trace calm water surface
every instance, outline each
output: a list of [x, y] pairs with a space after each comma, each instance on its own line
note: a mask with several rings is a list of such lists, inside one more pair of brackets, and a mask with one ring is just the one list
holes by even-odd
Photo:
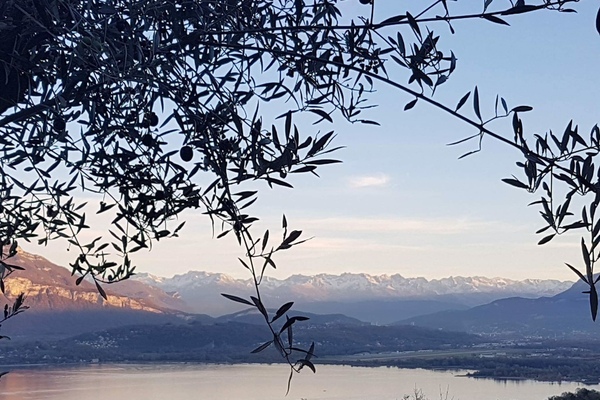
[[[204, 399], [243, 400], [397, 400], [419, 388], [431, 400], [447, 399], [462, 400], [544, 400], [553, 395], [568, 391], [572, 391], [581, 386], [575, 383], [546, 383], [531, 381], [500, 381], [476, 379], [457, 376], [464, 372], [436, 372], [432, 371], [388, 368], [363, 368], [344, 366], [319, 366], [316, 375], [307, 370], [294, 377], [290, 393], [286, 398], [287, 367], [278, 365], [95, 365], [59, 368], [15, 370], [0, 379], [0, 399], [5, 400], [176, 400]], [[598, 390], [600, 386], [588, 386]]]

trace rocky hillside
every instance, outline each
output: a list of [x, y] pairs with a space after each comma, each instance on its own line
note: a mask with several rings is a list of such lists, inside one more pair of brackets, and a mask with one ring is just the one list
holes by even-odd
[[0, 307], [11, 302], [20, 293], [25, 293], [25, 305], [31, 308], [2, 324], [0, 334], [9, 336], [14, 340], [33, 340], [68, 337], [77, 334], [137, 324], [162, 325], [166, 323], [177, 324], [185, 322], [190, 316], [184, 312], [188, 307], [178, 296], [168, 294], [158, 288], [146, 285], [140, 282], [126, 282], [104, 286], [108, 296], [106, 300], [100, 296], [94, 284], [83, 280], [79, 286], [75, 284], [76, 277], [71, 275], [70, 270], [55, 264], [42, 257], [27, 253], [19, 249], [18, 254], [8, 261], [25, 269], [13, 272], [5, 281], [5, 298], [0, 299]]
[[25, 293], [26, 305], [37, 312], [44, 311], [77, 311], [92, 309], [114, 308], [158, 313], [162, 313], [177, 309], [185, 309], [185, 304], [175, 296], [171, 296], [156, 287], [151, 287], [138, 282], [125, 282], [106, 286], [107, 300], [103, 299], [99, 294], [94, 284], [84, 280], [79, 286], [75, 284], [76, 277], [71, 276], [70, 270], [53, 263], [42, 257], [25, 252], [19, 248], [17, 255], [10, 259], [10, 263], [23, 267], [24, 270], [16, 271], [5, 280], [5, 295], [10, 299], [15, 297], [20, 293]]

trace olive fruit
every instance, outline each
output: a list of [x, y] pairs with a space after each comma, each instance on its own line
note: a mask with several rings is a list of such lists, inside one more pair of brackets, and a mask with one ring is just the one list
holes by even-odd
[[157, 114], [153, 112], [149, 112], [144, 114], [144, 117], [142, 123], [142, 127], [146, 128], [150, 127], [154, 127], [158, 125], [159, 123], [159, 119]]
[[365, 5], [373, 3], [372, 2], [372, 0], [359, 0], [360, 3]]
[[119, 30], [120, 32], [124, 32], [124, 31], [129, 29], [130, 27], [129, 23], [126, 21], [122, 19], [118, 19], [115, 24], [118, 31]]
[[46, 212], [47, 210], [47, 215], [49, 218], [53, 218], [57, 216], [58, 214], [58, 213], [52, 206], [48, 206]]
[[66, 126], [66, 123], [63, 118], [59, 117], [53, 120], [53, 129], [60, 132], [65, 130]]
[[148, 118], [150, 126], [152, 126], [153, 127], [158, 125], [159, 123], [159, 119], [156, 113], [152, 112], [150, 113], [149, 114], [149, 118]]
[[189, 146], [183, 146], [180, 150], [180, 156], [183, 161], [188, 162], [192, 160], [193, 156], [193, 149]]
[[155, 193], [155, 199], [157, 200], [161, 200], [165, 199], [165, 192], [161, 190], [157, 190]]
[[152, 135], [148, 133], [142, 136], [142, 144], [149, 147], [153, 145], [154, 139]]

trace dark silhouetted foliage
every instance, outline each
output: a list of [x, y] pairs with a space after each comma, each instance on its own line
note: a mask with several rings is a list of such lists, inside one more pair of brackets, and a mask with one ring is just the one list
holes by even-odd
[[550, 400], [600, 400], [600, 392], [595, 390], [591, 390], [584, 388], [578, 388], [575, 393], [570, 392], [566, 392], [558, 396], [553, 396], [548, 399]]
[[[381, 21], [373, 21], [375, 1], [361, 1], [360, 12], [334, 0], [84, 0], [4, 0], [0, 5], [0, 141], [0, 243], [7, 246], [18, 240], [36, 240], [42, 245], [55, 238], [67, 241], [75, 254], [71, 267], [78, 280], [92, 279], [104, 297], [103, 284], [129, 278], [134, 271], [133, 252], [150, 248], [153, 242], [178, 235], [184, 224], [177, 217], [185, 210], [195, 210], [211, 219], [217, 236], [234, 235], [247, 254], [240, 263], [253, 277], [257, 295], [246, 300], [229, 294], [229, 299], [259, 310], [273, 335], [255, 352], [274, 346], [292, 366], [300, 352], [295, 368], [312, 367], [313, 345], [301, 350], [293, 345], [293, 326], [304, 317], [287, 315], [292, 303], [283, 304], [273, 315], [262, 302], [259, 288], [265, 269], [275, 267], [274, 255], [304, 241], [301, 230], [290, 230], [284, 216], [278, 239], [267, 231], [257, 235], [250, 229], [257, 218], [249, 212], [263, 186], [293, 187], [289, 178], [297, 174], [315, 174], [319, 167], [339, 161], [329, 158], [335, 134], [328, 125], [336, 118], [372, 126], [378, 123], [363, 117], [364, 111], [374, 105], [366, 99], [377, 85], [391, 86], [408, 95], [405, 111], [424, 101], [476, 128], [475, 141], [488, 136], [520, 150], [526, 159], [520, 164], [527, 179], [507, 178], [507, 183], [533, 192], [542, 188], [542, 215], [550, 233], [541, 243], [569, 230], [586, 230], [592, 239], [582, 243], [586, 274], [577, 274], [589, 284], [590, 305], [595, 319], [598, 301], [592, 274], [600, 240], [600, 226], [595, 209], [600, 201], [600, 186], [593, 160], [600, 150], [600, 132], [595, 127], [586, 141], [571, 123], [560, 138], [550, 134], [527, 143], [521, 117], [531, 106], [510, 107], [499, 97], [490, 117], [481, 106], [477, 87], [451, 108], [433, 100], [434, 91], [450, 78], [457, 65], [456, 55], [445, 47], [438, 30], [453, 32], [454, 20], [473, 19], [506, 25], [510, 16], [542, 10], [573, 11], [566, 7], [576, 0], [477, 2], [474, 13], [454, 15], [451, 1], [433, 0]], [[86, 242], [82, 238], [92, 227], [85, 215], [91, 210], [104, 215], [110, 226], [105, 235]], [[487, 129], [488, 123], [500, 118], [511, 118], [515, 140]], [[568, 205], [575, 194], [593, 197], [578, 217], [573, 216]], [[562, 205], [551, 190], [560, 182], [570, 190]], [[96, 196], [97, 201], [86, 205], [80, 195]], [[281, 115], [273, 118], [263, 112], [267, 106]], [[472, 117], [458, 112], [470, 103]], [[10, 268], [3, 253], [3, 279]]]

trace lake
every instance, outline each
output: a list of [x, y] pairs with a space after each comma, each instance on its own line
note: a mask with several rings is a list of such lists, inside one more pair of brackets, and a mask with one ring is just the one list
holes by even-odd
[[[520, 381], [498, 381], [487, 379], [477, 379], [461, 376], [465, 371], [438, 372], [419, 369], [369, 368], [342, 366], [318, 366], [317, 375], [308, 370], [295, 375], [289, 395], [285, 397], [288, 369], [282, 365], [199, 365], [177, 364], [133, 365], [101, 365], [25, 369], [15, 370], [0, 379], [0, 399], [5, 400], [178, 400], [202, 399], [245, 400], [273, 400], [277, 399], [306, 400], [397, 400], [414, 393], [415, 388], [421, 389], [428, 399], [433, 400], [542, 400], [565, 391], [573, 391], [582, 385], [575, 383], [547, 383], [528, 380]], [[598, 390], [600, 386], [586, 386]]]

